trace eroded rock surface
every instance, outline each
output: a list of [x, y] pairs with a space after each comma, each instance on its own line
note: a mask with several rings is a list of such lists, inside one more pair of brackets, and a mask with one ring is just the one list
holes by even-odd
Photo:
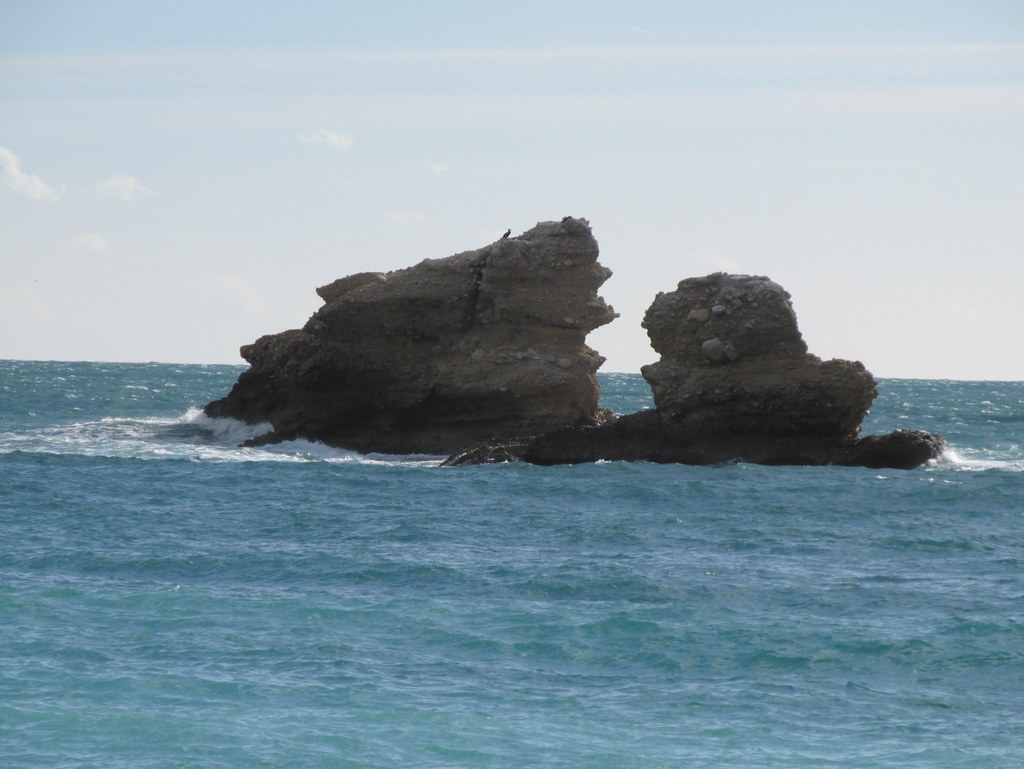
[[480, 442], [537, 435], [564, 427], [594, 424], [599, 416], [596, 371], [604, 359], [583, 343], [588, 332], [616, 317], [597, 291], [611, 273], [597, 262], [598, 247], [586, 220], [567, 217], [560, 222], [544, 222], [517, 237], [499, 239], [486, 247], [387, 273], [363, 273], [343, 278], [316, 290], [326, 303], [299, 329], [263, 337], [240, 351], [250, 364], [228, 396], [205, 406], [209, 416], [237, 418], [250, 423], [269, 422], [275, 428], [268, 440], [304, 438], [367, 452], [449, 454]]
[[662, 360], [642, 368], [642, 374], [651, 386], [657, 409], [668, 429], [689, 436], [722, 437], [734, 434], [748, 435], [845, 437], [855, 435], [877, 393], [874, 379], [861, 363], [839, 360], [824, 362], [808, 353], [787, 291], [766, 277], [719, 273], [680, 282], [676, 291], [659, 294], [646, 313], [643, 325]]

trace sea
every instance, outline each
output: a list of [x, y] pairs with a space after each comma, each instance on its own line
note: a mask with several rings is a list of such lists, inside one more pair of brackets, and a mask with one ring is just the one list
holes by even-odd
[[[2, 361], [0, 365], [0, 767], [7, 769], [505, 768], [638, 769], [705, 767], [1011, 769], [1024, 766], [1024, 383], [883, 379], [865, 433], [912, 427], [944, 434], [951, 448], [940, 461], [912, 471], [833, 467], [689, 466], [618, 462], [542, 468], [519, 463], [440, 468], [439, 457], [364, 455], [301, 441], [249, 449], [238, 444], [266, 428], [204, 417], [200, 406], [226, 393], [242, 369], [237, 366]], [[621, 414], [651, 407], [650, 391], [638, 375], [601, 375], [604, 404]]]

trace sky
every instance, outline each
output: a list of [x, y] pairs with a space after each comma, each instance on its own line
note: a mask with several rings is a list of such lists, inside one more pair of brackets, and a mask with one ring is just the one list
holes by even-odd
[[237, 348], [263, 335], [301, 326], [321, 302], [314, 288], [353, 272], [390, 270], [484, 246], [503, 234], [569, 215], [587, 217], [612, 276], [600, 291], [622, 316], [587, 339], [607, 360], [602, 370], [634, 372], [657, 358], [640, 323], [654, 296], [686, 278], [721, 271], [767, 275], [790, 292], [808, 348], [822, 358], [860, 359], [877, 377], [1024, 380], [1024, 2], [994, 0], [633, 2], [158, 2], [0, 0], [0, 358], [241, 363]]

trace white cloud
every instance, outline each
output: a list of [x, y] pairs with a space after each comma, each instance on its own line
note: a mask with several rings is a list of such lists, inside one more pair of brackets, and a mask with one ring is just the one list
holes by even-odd
[[443, 164], [431, 161], [426, 161], [420, 165], [435, 175], [439, 175], [448, 171], [449, 167]]
[[60, 193], [37, 176], [25, 173], [21, 170], [17, 156], [7, 148], [0, 147], [0, 170], [4, 184], [21, 194], [33, 200], [46, 200], [55, 201], [60, 198]]
[[157, 195], [156, 191], [144, 186], [135, 176], [115, 176], [96, 183], [94, 187], [95, 193], [101, 197], [132, 202], [136, 201], [140, 196], [149, 195]]
[[426, 224], [430, 222], [430, 218], [421, 212], [413, 210], [396, 210], [390, 209], [385, 212], [385, 218], [392, 223], [403, 224]]
[[309, 134], [300, 134], [298, 138], [304, 142], [321, 145], [343, 152], [350, 152], [354, 147], [354, 139], [351, 134], [339, 133], [325, 128], [321, 128], [314, 132]]
[[69, 245], [75, 248], [95, 252], [104, 252], [108, 250], [108, 243], [105, 238], [95, 233], [87, 233], [74, 236], [69, 241]]

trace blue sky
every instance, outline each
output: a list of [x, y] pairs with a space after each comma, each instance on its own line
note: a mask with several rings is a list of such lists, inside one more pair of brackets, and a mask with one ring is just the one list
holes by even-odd
[[350, 272], [393, 269], [487, 244], [510, 226], [514, 233], [567, 214], [589, 218], [612, 276], [601, 292], [623, 316], [589, 337], [611, 371], [632, 371], [655, 358], [639, 322], [657, 291], [670, 290], [683, 278], [720, 270], [770, 275], [791, 292], [805, 338], [820, 356], [860, 359], [879, 376], [1024, 380], [1024, 214], [1024, 4], [985, 2], [515, 3], [69, 3], [0, 1], [0, 358], [238, 362], [237, 348], [261, 335], [300, 325], [320, 303], [313, 288]]

